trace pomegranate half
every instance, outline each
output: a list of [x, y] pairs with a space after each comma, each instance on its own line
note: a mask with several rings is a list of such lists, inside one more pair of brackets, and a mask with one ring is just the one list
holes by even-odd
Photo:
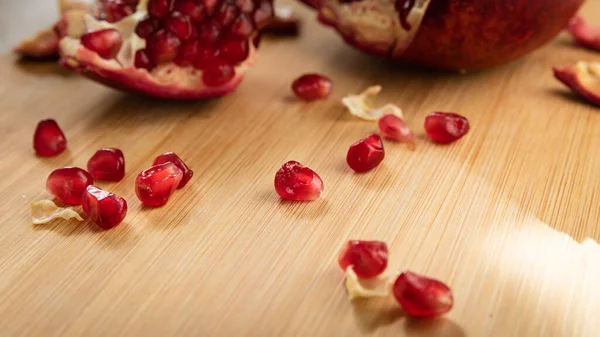
[[532, 51], [552, 39], [565, 27], [585, 0], [375, 0], [301, 0], [319, 11], [319, 21], [333, 27], [339, 32], [346, 42], [362, 50], [376, 55], [420, 65], [449, 70], [479, 70], [499, 65], [518, 58]]
[[273, 14], [272, 0], [97, 0], [88, 2], [88, 8], [79, 7], [65, 12], [56, 27], [60, 36], [59, 49], [62, 65], [101, 83], [124, 91], [171, 99], [195, 99], [219, 96], [229, 93], [238, 86], [256, 54], [254, 42], [260, 28], [267, 24]]

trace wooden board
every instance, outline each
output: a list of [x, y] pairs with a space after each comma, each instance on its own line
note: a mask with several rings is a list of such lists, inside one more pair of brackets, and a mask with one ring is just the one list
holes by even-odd
[[[0, 159], [0, 336], [533, 336], [598, 336], [600, 332], [600, 245], [600, 110], [577, 99], [552, 78], [550, 67], [583, 59], [600, 60], [599, 54], [572, 47], [566, 35], [520, 61], [492, 70], [463, 76], [411, 70], [366, 56], [345, 46], [334, 33], [312, 22], [313, 13], [301, 8], [307, 24], [300, 40], [266, 40], [260, 59], [237, 92], [225, 98], [201, 102], [165, 102], [124, 95], [47, 64], [17, 63], [11, 54], [0, 59]], [[407, 319], [391, 300], [350, 303], [345, 296], [336, 257], [339, 247], [350, 238], [386, 240], [390, 247], [392, 270], [408, 269], [444, 280], [454, 288], [455, 308], [441, 320], [421, 321]], [[127, 177], [120, 183], [99, 185], [127, 198], [130, 209], [124, 225], [107, 232], [96, 230], [93, 225], [59, 221], [41, 227], [29, 224], [29, 202], [50, 197], [44, 190], [45, 178], [52, 169], [68, 165], [85, 166], [88, 158], [100, 147], [120, 147], [126, 155]], [[384, 85], [379, 101], [399, 103], [418, 136], [416, 152], [388, 142], [385, 163], [373, 173], [354, 175], [344, 162], [348, 145], [375, 130], [375, 125], [352, 118], [339, 104], [340, 98], [374, 84]], [[195, 178], [162, 209], [142, 208], [133, 191], [135, 175], [150, 165], [153, 157], [167, 150], [179, 153], [195, 171]], [[282, 202], [273, 190], [273, 176], [281, 164], [293, 158], [318, 171], [326, 184], [322, 199], [311, 203]], [[451, 146], [434, 146], [423, 137], [422, 122], [430, 111], [457, 111], [469, 117], [473, 128], [466, 138]], [[52, 159], [37, 159], [31, 148], [32, 133], [39, 119], [55, 117], [68, 135], [69, 151]], [[297, 75], [311, 70], [326, 73], [335, 80], [335, 94], [327, 101], [304, 105], [291, 97], [289, 85]], [[24, 10], [38, 1], [1, 3], [0, 22], [11, 22], [11, 30], [1, 32], [3, 50], [23, 36], [15, 26], [28, 17]], [[599, 22], [600, 2], [589, 1], [583, 13]], [[51, 22], [53, 13], [47, 10], [43, 19]]]

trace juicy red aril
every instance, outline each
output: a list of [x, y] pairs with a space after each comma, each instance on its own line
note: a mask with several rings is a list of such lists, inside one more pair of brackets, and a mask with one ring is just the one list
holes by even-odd
[[329, 96], [332, 90], [332, 83], [330, 79], [326, 77], [319, 74], [305, 74], [295, 80], [292, 84], [292, 89], [298, 97], [307, 101], [321, 99], [325, 98]]
[[161, 24], [159, 20], [152, 18], [148, 18], [144, 20], [140, 22], [139, 22], [135, 29], [135, 33], [140, 37], [143, 38], [147, 38], [158, 30]]
[[216, 24], [212, 22], [208, 22], [203, 24], [199, 26], [198, 40], [205, 44], [214, 44], [219, 40], [221, 32], [220, 27]]
[[88, 171], [94, 179], [113, 181], [121, 181], [125, 174], [125, 161], [124, 156], [121, 150], [113, 148], [104, 148], [97, 151], [89, 160], [87, 165]]
[[245, 40], [231, 40], [227, 41], [221, 45], [220, 50], [220, 54], [222, 58], [226, 60], [232, 64], [238, 64], [246, 60], [249, 54], [249, 44], [248, 40], [244, 39]]
[[141, 172], [136, 179], [136, 194], [140, 201], [147, 206], [156, 207], [162, 206], [166, 204], [173, 193], [178, 187], [180, 182], [183, 177], [183, 172], [174, 164], [168, 161], [168, 163], [157, 165]]
[[178, 155], [172, 152], [168, 152], [159, 156], [155, 159], [153, 164], [154, 166], [167, 163], [172, 163], [178, 167], [183, 173], [181, 180], [177, 188], [183, 188], [189, 181], [193, 175], [193, 171], [189, 169], [189, 168]]
[[254, 23], [256, 24], [257, 28], [261, 28], [268, 24], [271, 19], [273, 16], [273, 5], [269, 2], [262, 2], [259, 8], [255, 11], [254, 16]]
[[220, 51], [217, 49], [210, 47], [202, 47], [198, 49], [196, 59], [194, 62], [194, 67], [198, 69], [204, 69], [208, 67], [213, 64], [217, 63]]
[[221, 60], [218, 60], [204, 68], [203, 75], [203, 81], [207, 86], [212, 87], [217, 87], [225, 84], [231, 80], [235, 75], [235, 69], [231, 65], [226, 62]]
[[255, 7], [254, 4], [255, 3], [251, 0], [236, 0], [236, 3], [238, 7], [241, 11], [245, 13], [249, 13], [253, 11]]
[[49, 157], [57, 155], [63, 152], [67, 146], [67, 141], [62, 131], [54, 119], [50, 119], [39, 121], [34, 134], [33, 143], [34, 149], [39, 156]]
[[441, 315], [450, 311], [453, 305], [453, 295], [451, 289], [443, 283], [437, 280], [433, 279], [407, 271], [399, 275], [393, 286], [393, 295], [408, 315], [418, 317], [429, 317]]
[[276, 191], [283, 199], [297, 201], [310, 201], [318, 199], [324, 188], [323, 181], [317, 173], [295, 161], [289, 161], [280, 168], [276, 174], [274, 183]]
[[395, 115], [384, 115], [379, 119], [378, 123], [379, 129], [382, 135], [386, 138], [400, 142], [413, 142], [414, 136], [413, 132], [409, 129], [404, 120]]
[[134, 59], [135, 67], [137, 68], [141, 68], [145, 69], [150, 70], [153, 68], [153, 64], [148, 55], [148, 54], [146, 50], [138, 50], [135, 55], [135, 61]]
[[240, 14], [237, 18], [233, 23], [230, 29], [230, 34], [235, 37], [242, 38], [247, 38], [253, 33], [255, 29], [254, 25], [250, 16], [246, 14]]
[[187, 16], [193, 20], [197, 22], [201, 22], [204, 16], [203, 9], [203, 5], [195, 2], [194, 0], [175, 0], [174, 9], [179, 12]]
[[384, 272], [387, 267], [388, 261], [388, 248], [385, 242], [377, 241], [367, 241], [351, 240], [346, 243], [339, 254], [338, 261], [341, 268], [345, 271], [349, 266], [353, 266], [353, 270], [359, 278], [372, 278], [377, 276]]
[[117, 195], [110, 193], [90, 184], [86, 189], [81, 201], [83, 210], [91, 219], [95, 223], [100, 227], [107, 230], [119, 225], [123, 220], [127, 213], [127, 203], [125, 199]]
[[189, 17], [185, 16], [178, 12], [172, 12], [164, 21], [164, 26], [166, 30], [176, 36], [180, 41], [186, 41], [194, 36], [194, 27]]
[[432, 140], [441, 144], [449, 144], [461, 138], [469, 131], [470, 127], [468, 120], [463, 116], [454, 113], [434, 112], [426, 116], [424, 128], [427, 133]]
[[355, 172], [366, 172], [371, 170], [378, 166], [383, 161], [385, 154], [383, 143], [379, 135], [373, 134], [357, 142], [350, 147], [347, 156], [347, 163]]
[[174, 62], [180, 66], [184, 66], [193, 65], [198, 58], [200, 48], [200, 44], [196, 41], [192, 41], [194, 42], [189, 42], [185, 44], [180, 47], [179, 52]]
[[239, 14], [238, 10], [234, 4], [223, 3], [223, 4], [219, 10], [216, 15], [216, 22], [222, 27], [226, 27], [233, 23], [233, 22]]
[[180, 41], [177, 37], [170, 33], [163, 30], [161, 30], [147, 40], [147, 46], [146, 50], [151, 61], [155, 64], [164, 63], [169, 62], [175, 59], [178, 53], [178, 49], [180, 45]]
[[148, 3], [148, 12], [150, 16], [156, 18], [161, 19], [166, 16], [169, 12], [171, 8], [171, 0], [149, 0]]
[[100, 6], [101, 11], [104, 16], [100, 18], [110, 22], [115, 22], [119, 21], [125, 17], [130, 15], [134, 13], [138, 0], [106, 0], [100, 3], [100, 5], [104, 5], [104, 9]]
[[592, 26], [587, 23], [583, 17], [579, 16], [574, 16], [576, 17], [572, 18], [567, 27], [567, 31], [572, 35], [578, 45], [585, 47], [592, 50], [596, 50], [600, 51], [600, 27]]
[[67, 204], [77, 205], [81, 203], [83, 194], [89, 185], [93, 184], [93, 177], [86, 171], [77, 167], [64, 167], [53, 171], [48, 177], [46, 183], [46, 187], [49, 192], [59, 200]]
[[115, 29], [104, 29], [97, 31], [91, 32], [84, 34], [81, 38], [81, 42], [84, 47], [97, 53], [101, 57], [105, 59], [110, 59], [115, 57], [121, 48], [122, 40], [120, 32]]

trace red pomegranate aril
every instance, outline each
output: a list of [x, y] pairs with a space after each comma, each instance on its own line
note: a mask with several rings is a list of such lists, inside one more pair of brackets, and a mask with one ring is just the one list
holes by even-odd
[[187, 66], [192, 65], [198, 58], [199, 51], [200, 45], [198, 41], [191, 41], [193, 42], [188, 42], [184, 44], [179, 48], [179, 52], [177, 57], [174, 61], [177, 65], [182, 66]]
[[211, 45], [215, 43], [219, 40], [221, 32], [219, 26], [213, 22], [207, 22], [200, 25], [198, 32], [198, 40], [204, 45]]
[[178, 155], [172, 152], [168, 152], [159, 156], [155, 159], [153, 164], [154, 166], [162, 164], [169, 163], [169, 162], [174, 164], [181, 170], [183, 174], [180, 182], [177, 188], [179, 189], [184, 187], [190, 180], [193, 176], [193, 172]]
[[248, 37], [255, 31], [255, 27], [253, 23], [251, 17], [246, 14], [241, 14], [236, 18], [231, 27], [229, 31], [233, 37], [244, 38]]
[[158, 30], [161, 24], [159, 20], [154, 18], [148, 18], [138, 23], [138, 24], [135, 29], [135, 33], [140, 37], [145, 39], [152, 35], [154, 33]]
[[350, 147], [347, 156], [347, 163], [353, 170], [359, 173], [370, 171], [379, 165], [383, 161], [385, 154], [383, 143], [380, 136], [376, 134], [373, 134], [357, 142]]
[[177, 57], [180, 42], [178, 38], [170, 33], [163, 30], [161, 30], [153, 36], [148, 39], [146, 49], [151, 62], [158, 65], [159, 64], [169, 62], [173, 60]]
[[62, 131], [55, 120], [51, 119], [47, 119], [39, 122], [34, 133], [33, 144], [34, 149], [38, 155], [45, 157], [55, 156], [65, 151], [67, 145], [67, 141]]
[[86, 171], [77, 167], [64, 167], [53, 171], [48, 177], [46, 183], [46, 187], [49, 192], [59, 200], [67, 204], [76, 205], [81, 204], [82, 196], [88, 186], [93, 184], [93, 177]]
[[157, 165], [141, 172], [136, 179], [136, 195], [143, 204], [153, 207], [159, 207], [165, 205], [168, 201], [170, 197], [177, 188], [183, 176], [183, 172], [174, 164], [168, 161], [168, 163]]
[[210, 87], [216, 87], [221, 86], [225, 84], [235, 77], [235, 69], [231, 65], [224, 61], [220, 60], [216, 60], [214, 63], [210, 64], [204, 68], [202, 79], [205, 84]]
[[164, 18], [169, 12], [169, 11], [171, 7], [171, 0], [149, 0], [148, 3], [148, 11], [149, 15], [155, 18], [160, 19]]
[[303, 100], [310, 101], [319, 99], [323, 99], [329, 96], [332, 90], [332, 81], [328, 78], [322, 75], [318, 74], [305, 74], [295, 80], [292, 84], [292, 89], [296, 95]]
[[341, 268], [345, 271], [349, 266], [353, 266], [353, 270], [359, 278], [372, 278], [377, 276], [384, 272], [388, 264], [388, 248], [385, 242], [377, 241], [371, 241], [349, 240], [344, 246], [340, 252], [338, 258], [338, 262]]
[[231, 40], [227, 41], [221, 45], [220, 50], [220, 54], [222, 58], [226, 60], [232, 64], [238, 64], [242, 62], [248, 58], [249, 52], [249, 42], [245, 39], [243, 40]]
[[201, 22], [204, 17], [203, 8], [203, 4], [197, 3], [193, 0], [175, 0], [174, 9], [179, 12], [187, 16], [193, 20], [197, 22]]
[[138, 1], [107, 0], [106, 5], [104, 19], [109, 22], [116, 22], [134, 13], [136, 5]]
[[280, 168], [276, 174], [274, 184], [276, 191], [283, 199], [295, 201], [310, 201], [318, 199], [324, 188], [324, 185], [322, 180], [318, 174], [309, 168], [304, 166], [298, 162], [294, 161], [289, 161]]
[[194, 27], [189, 17], [185, 16], [178, 12], [172, 12], [164, 21], [164, 26], [166, 30], [174, 35], [182, 41], [186, 41], [194, 36]]
[[216, 15], [215, 19], [218, 24], [222, 27], [227, 27], [232, 24], [235, 19], [239, 14], [238, 10], [234, 4], [223, 3], [223, 4]]
[[210, 66], [219, 62], [218, 57], [219, 59], [219, 50], [211, 47], [200, 47], [197, 54], [196, 59], [194, 63], [194, 67], [198, 69], [204, 69]]
[[136, 68], [141, 68], [149, 70], [151, 70], [154, 66], [148, 55], [147, 51], [145, 49], [143, 50], [138, 50], [135, 55], [135, 57], [134, 64]]
[[431, 317], [441, 315], [450, 311], [453, 305], [453, 295], [451, 289], [446, 285], [440, 281], [407, 271], [399, 275], [393, 286], [393, 295], [408, 315], [416, 317]]
[[121, 223], [127, 214], [127, 203], [125, 199], [119, 196], [101, 189], [93, 185], [89, 185], [86, 189], [81, 201], [83, 210], [90, 218], [93, 222], [103, 229], [108, 230], [115, 227]]
[[119, 182], [125, 177], [125, 161], [123, 153], [121, 150], [114, 148], [104, 148], [97, 151], [89, 160], [87, 165], [88, 171], [94, 179]]
[[244, 13], [250, 13], [253, 11], [254, 11], [255, 6], [253, 1], [251, 0], [236, 0], [237, 7]]
[[97, 53], [101, 57], [105, 59], [111, 59], [115, 57], [121, 48], [122, 42], [122, 38], [120, 32], [115, 29], [105, 29], [87, 33], [81, 36], [81, 43], [84, 47]]
[[260, 5], [260, 7], [255, 11], [254, 16], [254, 22], [255, 24], [259, 29], [267, 25], [272, 18], [274, 13], [273, 6], [270, 2], [265, 2], [263, 1]]
[[424, 127], [426, 132], [432, 140], [440, 144], [448, 144], [456, 141], [464, 136], [469, 131], [470, 127], [468, 120], [465, 117], [455, 113], [433, 112], [426, 117]]
[[412, 143], [414, 139], [414, 135], [413, 133], [402, 119], [395, 115], [385, 115], [380, 118], [378, 122], [379, 129], [381, 133], [384, 137], [395, 141], [402, 142]]

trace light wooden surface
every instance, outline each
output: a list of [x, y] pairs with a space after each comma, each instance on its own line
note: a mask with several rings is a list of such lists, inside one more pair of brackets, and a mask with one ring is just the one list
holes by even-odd
[[[264, 44], [259, 62], [236, 93], [222, 99], [193, 103], [161, 102], [120, 94], [50, 65], [16, 63], [12, 54], [1, 57], [0, 111], [0, 336], [592, 336], [600, 336], [600, 228], [600, 110], [575, 98], [551, 77], [551, 66], [584, 59], [599, 60], [600, 55], [572, 47], [566, 35], [522, 60], [494, 70], [464, 76], [409, 70], [366, 56], [346, 47], [334, 33], [312, 22], [312, 13], [302, 8], [307, 24], [300, 40], [269, 40]], [[427, 321], [408, 320], [392, 301], [349, 303], [342, 287], [343, 276], [335, 262], [338, 248], [349, 238], [386, 240], [390, 246], [392, 269], [408, 269], [442, 279], [454, 288], [455, 308], [441, 320]], [[68, 165], [82, 166], [99, 147], [120, 147], [126, 155], [127, 177], [118, 184], [98, 184], [127, 198], [130, 209], [124, 225], [105, 233], [88, 224], [60, 221], [37, 227], [30, 225], [28, 203], [50, 197], [44, 190], [45, 178], [52, 169]], [[374, 84], [384, 85], [379, 103], [395, 102], [405, 110], [409, 123], [419, 135], [416, 152], [388, 142], [385, 163], [373, 173], [354, 175], [344, 162], [349, 144], [375, 130], [375, 125], [352, 118], [339, 104], [340, 97]], [[133, 190], [135, 176], [158, 154], [169, 150], [179, 153], [195, 171], [195, 178], [163, 208], [142, 208]], [[282, 163], [293, 158], [318, 171], [326, 184], [321, 200], [310, 203], [281, 202], [272, 187], [274, 174]], [[461, 112], [472, 122], [472, 133], [453, 146], [435, 146], [422, 137], [423, 116], [434, 110]], [[21, 21], [39, 27], [53, 19], [51, 9], [31, 17], [24, 10], [48, 1], [1, 2], [0, 22], [11, 27], [0, 31], [0, 46], [5, 50], [27, 34], [16, 25]], [[69, 151], [55, 158], [41, 160], [32, 153], [31, 138], [38, 119], [55, 117], [68, 136]], [[324, 72], [335, 80], [335, 94], [327, 101], [305, 105], [293, 99], [288, 88], [295, 76], [308, 71]], [[583, 13], [600, 23], [600, 1], [594, 0], [587, 3]]]

